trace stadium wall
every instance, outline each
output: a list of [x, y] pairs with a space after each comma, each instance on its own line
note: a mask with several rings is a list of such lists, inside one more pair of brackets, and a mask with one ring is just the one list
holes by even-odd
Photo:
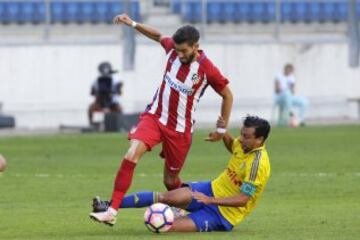
[[[207, 54], [230, 80], [235, 99], [235, 104], [231, 122], [235, 123], [248, 113], [253, 113], [261, 115], [269, 119], [273, 117], [273, 79], [287, 61], [295, 64], [298, 83], [297, 93], [309, 97], [311, 104], [308, 116], [313, 119], [340, 118], [356, 118], [356, 107], [346, 100], [350, 97], [360, 97], [360, 69], [353, 69], [348, 67], [348, 47], [346, 43], [308, 44], [212, 44], [201, 44]], [[3, 110], [16, 117], [18, 126], [31, 128], [46, 127], [56, 127], [61, 124], [80, 125], [87, 125], [87, 108], [92, 99], [89, 94], [90, 86], [97, 76], [97, 66], [102, 60], [110, 61], [116, 69], [121, 69], [122, 63], [122, 45], [111, 44], [99, 45], [70, 44], [58, 45], [53, 45], [4, 46], [0, 46], [0, 100], [4, 105]], [[165, 56], [163, 50], [156, 44], [139, 43], [137, 47], [136, 54], [136, 72], [120, 72], [119, 77], [124, 83], [124, 93], [121, 99], [125, 112], [135, 112], [142, 111], [151, 100], [160, 81], [163, 73]], [[220, 106], [220, 98], [209, 88], [201, 101], [196, 114], [199, 125], [213, 123], [218, 115]]]

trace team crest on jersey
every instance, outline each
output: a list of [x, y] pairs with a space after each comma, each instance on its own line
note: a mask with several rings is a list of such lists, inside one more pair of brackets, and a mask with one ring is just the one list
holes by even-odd
[[196, 73], [194, 74], [193, 75], [191, 79], [193, 83], [194, 84], [195, 84], [199, 83], [200, 79], [199, 75]]

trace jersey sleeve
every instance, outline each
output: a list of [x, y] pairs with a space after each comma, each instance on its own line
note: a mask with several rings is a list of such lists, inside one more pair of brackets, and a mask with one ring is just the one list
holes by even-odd
[[251, 164], [247, 165], [246, 168], [245, 174], [245, 178], [240, 190], [243, 193], [251, 197], [255, 194], [256, 190], [263, 184], [263, 180], [265, 177], [265, 171], [264, 167], [261, 163], [261, 155], [262, 155], [261, 151], [257, 152], [256, 153], [254, 159]]
[[162, 38], [160, 42], [163, 48], [165, 49], [166, 53], [167, 54], [170, 50], [174, 48], [174, 42], [172, 38], [168, 37], [163, 37], [165, 38]]
[[220, 93], [226, 86], [229, 82], [228, 79], [223, 76], [220, 71], [216, 66], [212, 65], [208, 68], [207, 77], [208, 82], [213, 89], [218, 93]]

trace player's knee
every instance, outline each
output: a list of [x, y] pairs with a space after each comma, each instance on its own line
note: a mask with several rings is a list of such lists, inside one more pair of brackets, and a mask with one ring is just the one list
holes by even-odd
[[161, 203], [168, 204], [172, 204], [173, 202], [173, 198], [171, 193], [167, 192], [163, 193], [159, 193], [158, 200]]
[[126, 154], [125, 153], [125, 158], [128, 160], [136, 163], [140, 159], [144, 152], [144, 150], [140, 147], [138, 142], [132, 142], [130, 146]]

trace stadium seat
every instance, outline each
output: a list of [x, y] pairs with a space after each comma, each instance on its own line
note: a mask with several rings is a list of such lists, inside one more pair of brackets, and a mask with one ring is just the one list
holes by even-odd
[[38, 23], [42, 23], [46, 21], [46, 3], [42, 1], [38, 1], [34, 3], [35, 5], [35, 13], [33, 17], [33, 23], [37, 24]]
[[178, 14], [182, 13], [181, 12], [181, 0], [174, 0], [170, 1], [170, 6], [171, 12]]
[[53, 23], [57, 23], [64, 22], [65, 20], [65, 7], [63, 3], [64, 2], [58, 1], [54, 1], [53, 3], [52, 1], [50, 6], [51, 12], [51, 22]]
[[6, 13], [5, 4], [2, 2], [0, 2], [0, 21], [1, 23], [5, 23], [5, 11]]
[[64, 2], [65, 6], [65, 10], [64, 15], [65, 13], [65, 21], [66, 23], [71, 22], [81, 22], [82, 17], [80, 13], [80, 6], [78, 2], [75, 2], [71, 1], [69, 2]]
[[96, 18], [94, 12], [95, 14], [95, 3], [93, 2], [79, 2], [80, 6], [79, 6], [80, 8], [81, 22], [90, 22], [94, 23], [96, 22]]
[[202, 13], [201, 2], [199, 1], [190, 1], [188, 2], [184, 2], [182, 12], [182, 16], [183, 20], [189, 21], [192, 22], [200, 22]]
[[35, 7], [36, 7], [34, 2], [22, 2], [20, 5], [21, 9], [18, 20], [20, 23], [29, 22], [33, 22], [33, 20], [35, 13]]
[[[211, 22], [223, 21], [223, 15], [221, 15], [221, 13], [222, 3], [216, 2], [208, 2], [207, 5], [207, 19], [210, 23]], [[200, 10], [201, 12], [201, 9]]]
[[223, 18], [224, 21], [230, 21], [234, 22], [235, 20], [236, 3], [234, 2], [227, 2], [224, 6], [222, 10]]
[[347, 2], [343, 1], [339, 1], [341, 2], [338, 2], [337, 6], [336, 11], [335, 10], [337, 16], [340, 22], [341, 21], [347, 21], [348, 15], [348, 7]]
[[246, 2], [239, 2], [235, 4], [235, 13], [234, 18], [235, 22], [240, 22], [247, 21], [249, 12], [250, 12], [250, 4]]
[[324, 2], [320, 3], [320, 22], [333, 21], [335, 21], [334, 14], [333, 14], [335, 10], [335, 6], [334, 2]]
[[6, 12], [5, 13], [5, 23], [16, 23], [20, 21], [18, 21], [20, 14], [20, 3], [18, 2], [6, 2], [5, 5]]
[[[113, 1], [109, 3], [109, 13], [107, 21], [109, 23], [111, 23], [113, 18], [114, 17], [120, 13], [124, 12], [125, 10], [123, 4], [121, 2]], [[130, 6], [131, 10], [128, 14], [131, 16], [129, 17], [133, 17], [133, 2], [131, 2]]]
[[308, 4], [307, 2], [307, 7], [305, 15], [305, 22], [316, 22], [320, 21], [321, 18], [320, 13], [321, 13], [320, 8], [320, 2], [309, 2]]

